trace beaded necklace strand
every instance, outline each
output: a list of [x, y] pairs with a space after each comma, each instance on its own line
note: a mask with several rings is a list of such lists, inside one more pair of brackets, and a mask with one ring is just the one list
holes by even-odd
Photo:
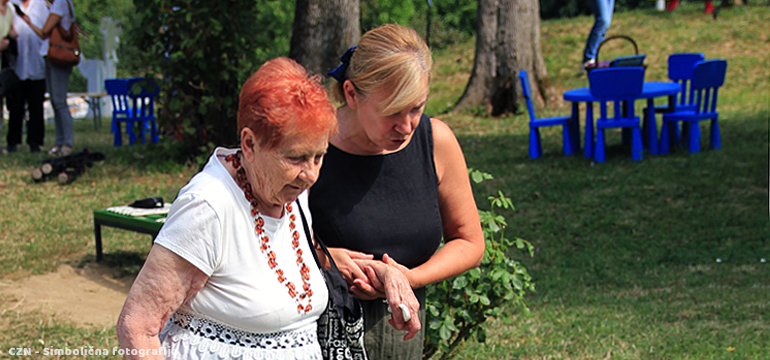
[[[241, 165], [241, 152], [239, 149], [237, 152], [226, 156], [225, 160], [231, 163], [236, 170], [235, 180], [244, 193], [251, 206], [251, 214], [255, 219], [255, 232], [261, 243], [260, 250], [266, 257], [268, 265], [276, 274], [278, 282], [284, 285], [288, 290], [289, 295], [294, 299], [297, 305], [297, 310], [300, 314], [310, 312], [313, 308], [311, 304], [313, 292], [310, 285], [310, 269], [304, 262], [302, 249], [299, 248], [299, 239], [300, 235], [295, 225], [296, 215], [292, 213], [293, 209], [292, 204], [286, 204], [285, 209], [290, 221], [289, 228], [292, 235], [292, 240], [291, 244], [296, 256], [296, 264], [300, 268], [299, 272], [302, 280], [302, 287], [301, 292], [297, 289], [295, 285], [284, 276], [284, 271], [277, 265], [275, 253], [271, 250], [270, 240], [264, 229], [264, 220], [259, 212], [257, 208], [257, 200], [253, 195], [251, 186], [247, 179], [245, 170]], [[307, 300], [305, 305], [302, 304], [305, 299]]]

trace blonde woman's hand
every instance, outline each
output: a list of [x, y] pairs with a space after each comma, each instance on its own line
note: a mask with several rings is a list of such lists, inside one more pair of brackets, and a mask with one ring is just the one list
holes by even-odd
[[[355, 262], [358, 260], [373, 260], [373, 255], [341, 248], [327, 248], [333, 258], [338, 268], [345, 279], [348, 286], [352, 286], [357, 279], [365, 282], [369, 282], [368, 278], [361, 267]], [[331, 269], [331, 266], [327, 261], [322, 264], [326, 269]], [[323, 252], [320, 251], [317, 253], [323, 255]]]

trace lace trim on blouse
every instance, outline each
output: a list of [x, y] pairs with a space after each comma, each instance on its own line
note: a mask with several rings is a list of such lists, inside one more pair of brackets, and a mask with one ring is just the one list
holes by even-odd
[[322, 360], [320, 349], [318, 345], [316, 330], [307, 327], [302, 329], [290, 331], [270, 333], [255, 333], [236, 329], [220, 323], [185, 313], [176, 312], [170, 318], [164, 330], [165, 335], [173, 344], [163, 344], [174, 354], [173, 347], [179, 346], [179, 343], [185, 343], [201, 352], [215, 354], [221, 359], [232, 358], [255, 359], [301, 359]]

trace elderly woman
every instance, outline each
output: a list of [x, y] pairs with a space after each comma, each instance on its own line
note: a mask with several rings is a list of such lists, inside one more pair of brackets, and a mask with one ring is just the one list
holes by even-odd
[[[202, 171], [194, 176], [180, 192], [161, 231], [129, 293], [117, 326], [121, 346], [129, 354], [162, 354], [175, 359], [235, 358], [321, 359], [321, 350], [316, 337], [316, 321], [326, 307], [328, 294], [324, 278], [312, 257], [303, 222], [311, 223], [306, 190], [315, 182], [330, 138], [336, 128], [335, 110], [317, 77], [308, 77], [307, 71], [291, 59], [279, 58], [266, 62], [242, 87], [238, 117], [241, 145], [239, 149], [216, 148]], [[416, 316], [405, 323], [397, 306], [404, 301], [415, 314], [419, 306], [405, 277], [394, 267], [371, 263], [366, 272], [376, 278], [394, 306], [394, 327], [414, 333], [421, 327]]]
[[[450, 128], [441, 121], [423, 114], [428, 95], [431, 60], [430, 50], [414, 30], [399, 25], [386, 25], [366, 32], [355, 49], [351, 48], [342, 58], [343, 64], [329, 74], [337, 80], [332, 91], [337, 101], [344, 104], [336, 111], [340, 130], [332, 136], [324, 167], [310, 193], [311, 211], [315, 219], [314, 232], [332, 248], [331, 254], [357, 296], [363, 300], [366, 350], [370, 359], [421, 359], [424, 329], [413, 340], [402, 342], [401, 333], [387, 327], [388, 305], [379, 298], [385, 295], [371, 287], [360, 261], [371, 256], [401, 269], [415, 290], [421, 305], [420, 318], [424, 322], [425, 286], [457, 275], [480, 264], [484, 250], [484, 239], [462, 151]], [[439, 248], [443, 236], [446, 245]]]

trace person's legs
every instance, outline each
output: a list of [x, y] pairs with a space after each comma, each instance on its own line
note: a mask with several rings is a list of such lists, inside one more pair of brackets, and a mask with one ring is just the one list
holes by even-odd
[[17, 145], [21, 143], [22, 139], [22, 132], [25, 110], [25, 86], [27, 81], [21, 81], [18, 85], [17, 89], [7, 95], [7, 101], [9, 113], [7, 140], [7, 147], [8, 151], [14, 151]]
[[[52, 67], [48, 61], [46, 61], [45, 75], [46, 81], [46, 88], [49, 95], [49, 99], [51, 102], [52, 107], [53, 105], [53, 91], [52, 86], [53, 82], [52, 75]], [[59, 123], [60, 119], [54, 111], [55, 135], [55, 145], [53, 151], [55, 148], [57, 153], [59, 148], [60, 149], [63, 143], [63, 134], [61, 131], [61, 127]]]
[[39, 150], [40, 146], [44, 145], [44, 138], [45, 130], [43, 105], [46, 87], [45, 80], [30, 80], [27, 89], [28, 94], [27, 98], [29, 117], [27, 136], [27, 143], [30, 147], [30, 150], [34, 152]]
[[614, 4], [614, 0], [589, 0], [595, 18], [595, 22], [587, 39], [584, 51], [583, 63], [595, 59], [597, 50], [600, 44], [604, 39], [611, 22]]
[[56, 146], [66, 146], [71, 149], [73, 145], [73, 121], [67, 103], [67, 91], [69, 79], [72, 68], [61, 68], [50, 63], [50, 61], [46, 61], [46, 77], [51, 103], [54, 109], [56, 129]]

